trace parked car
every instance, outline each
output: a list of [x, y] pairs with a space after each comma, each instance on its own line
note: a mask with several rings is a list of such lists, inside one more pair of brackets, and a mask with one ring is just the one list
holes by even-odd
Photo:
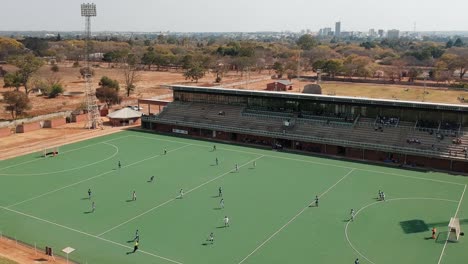
[[142, 107], [134, 106], [126, 106], [129, 108], [136, 111], [140, 111], [144, 109]]

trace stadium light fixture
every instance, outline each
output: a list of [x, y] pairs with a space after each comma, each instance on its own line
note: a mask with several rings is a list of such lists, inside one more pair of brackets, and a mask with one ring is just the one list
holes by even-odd
[[96, 12], [96, 5], [92, 3], [88, 3], [86, 4], [81, 4], [81, 16], [86, 17], [92, 17], [97, 15]]

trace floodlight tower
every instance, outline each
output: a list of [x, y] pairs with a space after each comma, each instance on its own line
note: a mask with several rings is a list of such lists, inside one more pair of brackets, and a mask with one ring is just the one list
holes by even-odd
[[86, 127], [90, 129], [94, 129], [100, 127], [102, 128], [102, 122], [99, 111], [97, 103], [96, 92], [92, 85], [92, 78], [90, 64], [90, 54], [91, 50], [90, 46], [91, 30], [91, 17], [96, 17], [96, 5], [87, 3], [88, 4], [81, 4], [81, 16], [85, 17], [85, 56], [87, 71], [85, 74], [86, 96], [87, 116], [87, 120]]

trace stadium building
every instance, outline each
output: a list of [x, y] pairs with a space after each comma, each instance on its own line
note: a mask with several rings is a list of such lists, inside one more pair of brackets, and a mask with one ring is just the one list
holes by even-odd
[[174, 102], [170, 103], [157, 115], [147, 115], [142, 117], [142, 128], [164, 133], [169, 133], [229, 142], [264, 146], [270, 148], [340, 157], [358, 160], [383, 162], [397, 166], [430, 168], [458, 172], [468, 172], [468, 129], [468, 106], [459, 105], [335, 96], [318, 95], [277, 92], [182, 86], [172, 86]]

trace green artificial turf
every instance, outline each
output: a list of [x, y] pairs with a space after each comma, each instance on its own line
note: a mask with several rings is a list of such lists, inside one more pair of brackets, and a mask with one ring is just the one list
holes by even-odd
[[[271, 151], [216, 143], [217, 151], [212, 150], [214, 143], [133, 131], [127, 131], [60, 147], [58, 156], [43, 158], [37, 153], [0, 162], [0, 233], [39, 247], [51, 246], [58, 255], [67, 246], [76, 248], [69, 258], [81, 263], [117, 264], [122, 263], [182, 263], [186, 264], [225, 263], [239, 264], [306, 263], [353, 263], [357, 257], [361, 263], [389, 264], [394, 263], [424, 264], [429, 263], [457, 264], [468, 258], [464, 237], [457, 243], [445, 243], [448, 220], [457, 212], [463, 228], [468, 226], [467, 195], [460, 200], [468, 182], [466, 177], [428, 172], [421, 172]], [[133, 255], [133, 239], [137, 228], [140, 234], [139, 250]], [[225, 209], [219, 208], [218, 187], [223, 189]], [[376, 199], [378, 190], [385, 191], [387, 201], [381, 202]], [[436, 240], [429, 239], [433, 226], [441, 232]], [[319, 207], [309, 206], [317, 195], [321, 196]], [[352, 207], [357, 213], [354, 223], [348, 221]], [[230, 227], [224, 227], [223, 217], [230, 217]], [[215, 237], [213, 245], [206, 240], [212, 231]], [[178, 198], [180, 188], [185, 191], [184, 198]], [[137, 195], [137, 201], [131, 201], [133, 190]], [[91, 212], [92, 200], [96, 205], [96, 212]], [[92, 198], [88, 199], [88, 188], [92, 189]], [[235, 164], [239, 164], [239, 172], [234, 171]], [[148, 182], [153, 174], [156, 180]], [[122, 167], [116, 166], [120, 160]]]

